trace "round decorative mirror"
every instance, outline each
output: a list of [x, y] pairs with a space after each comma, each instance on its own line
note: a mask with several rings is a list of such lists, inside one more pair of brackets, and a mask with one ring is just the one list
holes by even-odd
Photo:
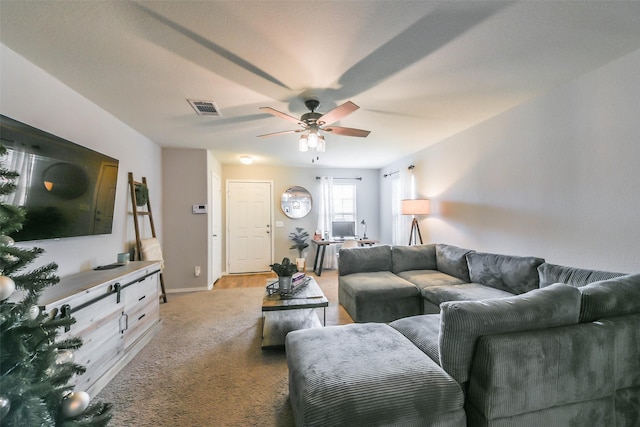
[[281, 196], [281, 208], [284, 214], [290, 218], [296, 219], [305, 217], [311, 210], [312, 206], [312, 198], [310, 193], [305, 188], [298, 186], [294, 186], [287, 189]]

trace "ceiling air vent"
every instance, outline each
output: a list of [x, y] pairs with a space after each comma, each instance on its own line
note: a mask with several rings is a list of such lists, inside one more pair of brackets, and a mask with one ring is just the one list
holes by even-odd
[[205, 101], [187, 100], [194, 109], [198, 115], [203, 115], [216, 116], [221, 117], [222, 115], [214, 101]]

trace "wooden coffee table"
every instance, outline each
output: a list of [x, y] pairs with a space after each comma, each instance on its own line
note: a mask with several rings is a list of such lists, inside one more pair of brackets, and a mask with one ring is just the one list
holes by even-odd
[[[326, 309], [329, 303], [318, 284], [313, 278], [309, 277], [309, 283], [303, 288], [291, 296], [282, 297], [278, 294], [264, 296], [262, 304], [262, 347], [282, 346], [285, 342], [286, 334], [294, 330], [316, 327], [322, 327], [326, 322]], [[323, 323], [321, 323], [316, 312], [315, 308], [323, 308]], [[269, 283], [277, 279], [268, 279]]]

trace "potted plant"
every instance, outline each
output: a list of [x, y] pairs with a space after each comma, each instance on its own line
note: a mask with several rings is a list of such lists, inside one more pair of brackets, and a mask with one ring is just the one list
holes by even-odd
[[309, 245], [307, 242], [309, 235], [307, 231], [300, 227], [296, 227], [296, 231], [289, 234], [289, 238], [295, 243], [289, 249], [297, 249], [299, 257], [295, 261], [299, 271], [304, 271], [306, 268], [306, 260], [303, 256], [303, 252]]
[[292, 275], [297, 272], [297, 265], [291, 262], [289, 258], [285, 257], [281, 263], [275, 263], [270, 265], [272, 271], [273, 271], [278, 275], [279, 289], [280, 293], [286, 293], [290, 292], [291, 288], [292, 279]]

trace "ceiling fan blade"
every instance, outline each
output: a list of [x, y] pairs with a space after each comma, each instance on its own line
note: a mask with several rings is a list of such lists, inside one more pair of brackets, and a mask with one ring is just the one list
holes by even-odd
[[359, 109], [359, 106], [350, 101], [348, 101], [343, 104], [335, 108], [324, 114], [319, 118], [318, 118], [317, 122], [322, 125], [322, 124], [327, 125], [335, 122]]
[[352, 128], [343, 127], [335, 126], [329, 126], [331, 127], [321, 128], [322, 131], [344, 136], [359, 137], [367, 137], [371, 131]]
[[304, 129], [299, 129], [301, 130], [290, 130], [277, 132], [260, 135], [256, 136], [262, 138], [266, 137], [270, 137], [280, 135], [294, 133], [298, 133], [304, 131]]
[[306, 126], [304, 122], [300, 121], [300, 119], [294, 117], [287, 114], [274, 109], [270, 107], [260, 107], [258, 108], [268, 113], [303, 126]]

